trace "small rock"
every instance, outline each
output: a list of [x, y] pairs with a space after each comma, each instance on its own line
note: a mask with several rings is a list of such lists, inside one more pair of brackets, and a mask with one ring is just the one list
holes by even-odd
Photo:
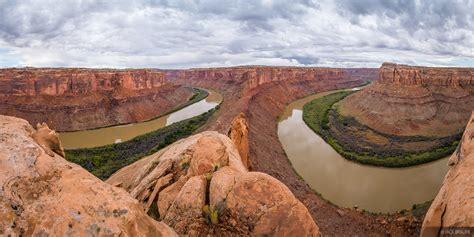
[[398, 222], [406, 222], [409, 220], [405, 217], [400, 217], [395, 220]]
[[341, 210], [337, 210], [336, 212], [338, 213], [340, 217], [343, 217], [345, 214], [345, 212]]

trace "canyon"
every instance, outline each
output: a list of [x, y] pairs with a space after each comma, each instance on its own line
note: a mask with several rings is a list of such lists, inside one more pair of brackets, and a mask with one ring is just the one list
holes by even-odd
[[[33, 236], [41, 235], [142, 236], [177, 236], [176, 232], [181, 235], [199, 236], [205, 233], [217, 235], [266, 235], [285, 236], [292, 234], [311, 236], [320, 236], [319, 229], [310, 216], [305, 206], [295, 198], [289, 189], [276, 179], [266, 174], [257, 172], [249, 172], [242, 162], [239, 153], [231, 139], [219, 133], [210, 131], [201, 133], [179, 141], [118, 171], [105, 183], [98, 179], [78, 165], [68, 162], [63, 157], [62, 148], [56, 133], [42, 123], [35, 129], [23, 119], [0, 115], [0, 165], [2, 190], [0, 194], [0, 234], [14, 236], [20, 235]], [[147, 215], [151, 211], [162, 222], [157, 222]], [[245, 127], [234, 127], [233, 133]]]
[[54, 129], [60, 131], [72, 131], [90, 129], [128, 123], [145, 121], [159, 116], [186, 102], [194, 94], [186, 88], [168, 83], [164, 73], [150, 69], [126, 69], [122, 70], [110, 69], [46, 68], [8, 68], [0, 70], [0, 114], [15, 116], [26, 119], [33, 124], [46, 122]]
[[[386, 63], [380, 68], [310, 68], [251, 66], [173, 70], [123, 69], [1, 69], [0, 114], [22, 117], [32, 124], [45, 121], [51, 128], [61, 131], [73, 131], [143, 121], [159, 116], [187, 101], [193, 94], [187, 87], [197, 87], [215, 90], [223, 95], [223, 102], [207, 123], [192, 136], [181, 140], [116, 172], [104, 183], [77, 166], [62, 159], [60, 164], [74, 169], [78, 174], [93, 180], [93, 190], [97, 187], [107, 195], [119, 193], [121, 200], [131, 200], [133, 204], [122, 204], [134, 215], [128, 223], [135, 223], [133, 218], [148, 214], [161, 222], [146, 218], [148, 227], [166, 235], [181, 234], [196, 235], [203, 233], [214, 235], [246, 235], [298, 233], [312, 235], [384, 235], [388, 234], [406, 236], [427, 233], [424, 226], [436, 226], [445, 207], [460, 200], [468, 200], [473, 192], [459, 190], [455, 177], [468, 175], [471, 125], [466, 131], [460, 146], [450, 159], [451, 169], [423, 224], [424, 212], [406, 210], [392, 214], [369, 214], [357, 208], [341, 208], [326, 200], [308, 185], [296, 172], [288, 159], [277, 134], [277, 123], [287, 104], [295, 100], [320, 92], [360, 86], [372, 81], [371, 85], [347, 97], [341, 103], [344, 112], [365, 124], [386, 133], [402, 136], [416, 135], [443, 136], [461, 132], [471, 115], [474, 80], [473, 69], [413, 67]], [[49, 143], [58, 144], [55, 140], [44, 143], [44, 139], [28, 140], [35, 132], [51, 131], [42, 124], [35, 130], [23, 120], [2, 116], [3, 127], [16, 127], [13, 133], [26, 134], [21, 142], [23, 148], [34, 147], [41, 148], [32, 156], [61, 159], [58, 146], [50, 147]], [[4, 219], [0, 223], [7, 227], [13, 219]], [[45, 186], [58, 185], [47, 179]], [[20, 229], [8, 227], [12, 234]], [[5, 139], [10, 145], [19, 141]], [[469, 184], [458, 184], [469, 190]], [[453, 214], [446, 213], [446, 221]], [[12, 153], [13, 147], [3, 153]], [[114, 213], [108, 205], [104, 208]], [[9, 215], [15, 212], [7, 208]]]

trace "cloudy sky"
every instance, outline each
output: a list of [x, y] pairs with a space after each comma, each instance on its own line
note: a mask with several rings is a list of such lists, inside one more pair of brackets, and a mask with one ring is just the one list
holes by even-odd
[[324, 0], [297, 0], [146, 0], [133, 2], [126, 0], [94, 1], [0, 0], [0, 67], [27, 66], [43, 67], [48, 66], [73, 67], [136, 67], [179, 68], [247, 65], [278, 65], [346, 67], [378, 67], [382, 62], [387, 61], [417, 65], [460, 66], [474, 67], [474, 0]]

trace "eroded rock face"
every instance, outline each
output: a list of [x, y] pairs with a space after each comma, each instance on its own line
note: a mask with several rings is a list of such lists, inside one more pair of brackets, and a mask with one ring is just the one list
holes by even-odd
[[304, 205], [297, 200], [287, 187], [274, 178], [266, 174], [257, 172], [248, 172], [241, 160], [239, 152], [229, 138], [216, 132], [207, 131], [177, 142], [159, 152], [138, 161], [120, 170], [109, 178], [106, 182], [115, 186], [121, 187], [129, 192], [142, 203], [144, 209], [159, 216], [160, 220], [174, 228], [179, 234], [190, 235], [204, 234], [227, 235], [318, 236], [319, 232], [318, 228]]
[[187, 80], [192, 80], [196, 79], [203, 80], [229, 81], [232, 83], [244, 84], [247, 89], [252, 89], [269, 82], [286, 81], [294, 80], [295, 81], [316, 80], [320, 81], [329, 80], [335, 80], [346, 77], [351, 77], [362, 81], [367, 80], [374, 80], [377, 75], [377, 71], [370, 68], [356, 68], [352, 69], [332, 68], [313, 68], [291, 67], [278, 67], [256, 66], [244, 66], [242, 67], [216, 68], [190, 69], [179, 71], [167, 71], [166, 73], [172, 78]]
[[449, 159], [450, 169], [444, 179], [443, 184], [438, 194], [432, 204], [425, 217], [422, 229], [422, 236], [438, 236], [441, 228], [452, 227], [470, 227], [474, 226], [474, 137], [474, 114], [473, 112], [469, 121], [457, 150]]
[[11, 68], [7, 69], [0, 69], [0, 93], [3, 94], [23, 96], [34, 96], [41, 95], [60, 96], [65, 94], [80, 95], [87, 94], [99, 91], [108, 91], [121, 89], [130, 90], [138, 90], [156, 88], [165, 84], [165, 74], [156, 70], [144, 69], [129, 69], [125, 70], [103, 69], [90, 69], [68, 68], [63, 69], [53, 68]]
[[370, 86], [350, 96], [343, 100], [340, 107], [343, 114], [355, 117], [360, 121], [374, 129], [386, 133], [400, 135], [448, 136], [461, 132], [474, 106], [474, 68], [440, 68], [418, 67], [384, 63], [380, 69], [379, 79]]
[[[61, 151], [60, 144], [56, 143], [58, 137], [43, 124], [36, 130], [22, 119], [0, 115], [0, 236], [176, 236], [175, 232], [165, 224], [157, 222], [148, 216], [143, 210], [141, 205], [122, 189], [116, 188], [103, 182], [79, 166], [68, 162], [56, 153]], [[38, 136], [41, 142], [48, 141], [40, 145], [36, 141]], [[45, 134], [50, 137], [44, 139]]]
[[248, 169], [250, 168], [249, 149], [249, 134], [248, 125], [245, 114], [241, 112], [231, 123], [231, 127], [228, 134], [230, 138], [233, 142], [239, 152], [243, 165]]
[[57, 131], [69, 131], [89, 129], [120, 124], [145, 121], [159, 116], [187, 101], [192, 95], [191, 91], [183, 87], [167, 83], [165, 73], [156, 70], [146, 69], [127, 69], [123, 70], [103, 69], [51, 68], [9, 68], [0, 70], [0, 114], [24, 118], [32, 124], [46, 122]]

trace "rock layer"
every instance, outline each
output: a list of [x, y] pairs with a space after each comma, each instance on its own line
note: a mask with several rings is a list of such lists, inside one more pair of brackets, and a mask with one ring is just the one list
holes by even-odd
[[68, 94], [75, 95], [84, 95], [100, 91], [127, 90], [139, 90], [156, 88], [165, 84], [165, 74], [156, 70], [144, 69], [128, 69], [124, 70], [106, 69], [91, 69], [69, 68], [60, 69], [58, 68], [12, 68], [8, 69], [0, 69], [0, 94], [8, 95], [27, 96], [35, 96], [42, 95], [59, 96]]
[[124, 70], [102, 69], [91, 69], [23, 68], [19, 69], [11, 68], [9, 69], [0, 69], [0, 114], [20, 117], [26, 119], [33, 124], [46, 122], [53, 128], [60, 131], [69, 131], [89, 129], [148, 120], [159, 116], [187, 101], [193, 93], [182, 87], [173, 85], [166, 82], [164, 73], [155, 70], [145, 69], [128, 69]]
[[319, 236], [319, 230], [304, 205], [298, 201], [287, 187], [274, 178], [266, 174], [257, 172], [248, 172], [241, 160], [239, 153], [229, 138], [216, 132], [207, 131], [177, 142], [158, 152], [118, 171], [107, 182], [113, 185], [121, 187], [129, 192], [143, 204], [144, 209], [154, 213], [163, 221], [175, 229], [179, 234], [188, 235], [199, 235], [211, 234], [220, 236], [237, 235], [280, 236]]
[[380, 69], [379, 80], [372, 85], [344, 99], [340, 106], [343, 114], [355, 117], [361, 122], [376, 130], [386, 133], [398, 135], [405, 135], [446, 136], [461, 132], [474, 106], [474, 68], [440, 68], [418, 67], [384, 63]]
[[179, 71], [167, 71], [166, 74], [171, 78], [185, 80], [212, 80], [224, 82], [230, 84], [243, 84], [248, 90], [270, 82], [285, 81], [329, 80], [327, 81], [343, 78], [351, 77], [362, 81], [366, 80], [371, 81], [377, 73], [373, 69], [367, 68], [341, 69], [343, 68], [314, 68], [292, 67], [278, 67], [256, 66], [243, 66], [241, 67], [191, 69]]
[[54, 144], [54, 139], [48, 138], [49, 143], [37, 144], [33, 137], [55, 136], [54, 132], [42, 125], [37, 132], [25, 120], [0, 115], [0, 235], [5, 236], [176, 236], [175, 232], [165, 224], [157, 222], [151, 218], [142, 210], [141, 205], [126, 192], [101, 181], [79, 166], [68, 162], [62, 157], [52, 151], [58, 151], [53, 147], [60, 147], [60, 144]]
[[425, 217], [422, 229], [422, 236], [437, 236], [440, 232], [441, 228], [458, 227], [470, 227], [474, 226], [474, 172], [473, 174], [474, 166], [474, 112], [472, 114], [456, 152], [450, 157], [449, 162], [450, 169], [443, 182], [441, 189], [433, 202]]

